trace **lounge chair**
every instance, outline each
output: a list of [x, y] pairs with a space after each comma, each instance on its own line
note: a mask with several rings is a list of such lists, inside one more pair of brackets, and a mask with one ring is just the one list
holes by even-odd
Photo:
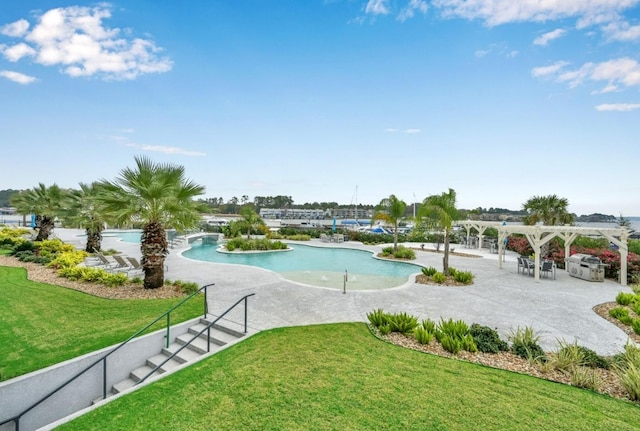
[[130, 270], [128, 271], [138, 271], [143, 272], [144, 270], [142, 266], [137, 259], [136, 259], [132, 257], [127, 257], [126, 259], [129, 261], [130, 265]]
[[121, 271], [128, 272], [131, 266], [121, 255], [112, 255], [113, 259], [117, 262], [116, 263], [115, 265], [111, 267], [111, 270], [116, 271]]
[[109, 270], [117, 265], [115, 263], [111, 261], [104, 255], [100, 252], [99, 251], [95, 251], [96, 258], [97, 257], [100, 261], [100, 265], [96, 265], [103, 268], [106, 270]]

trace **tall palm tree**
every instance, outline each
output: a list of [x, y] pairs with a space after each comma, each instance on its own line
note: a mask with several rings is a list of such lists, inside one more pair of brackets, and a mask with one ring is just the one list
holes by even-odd
[[529, 214], [523, 218], [524, 225], [534, 225], [539, 222], [551, 226], [556, 225], [571, 224], [574, 219], [573, 215], [569, 213], [567, 209], [569, 204], [567, 198], [559, 198], [556, 194], [545, 196], [534, 196], [523, 204], [523, 210]]
[[257, 227], [264, 224], [263, 220], [260, 217], [251, 207], [243, 207], [240, 211], [241, 218], [238, 222], [241, 228], [247, 230], [247, 239], [250, 239], [250, 235], [253, 230]]
[[85, 229], [87, 239], [85, 251], [89, 253], [101, 250], [102, 232], [105, 227], [107, 215], [103, 207], [102, 202], [98, 199], [100, 191], [100, 186], [95, 182], [91, 184], [80, 183], [80, 190], [71, 190], [69, 194], [68, 207], [62, 212], [62, 217], [66, 225], [75, 226]]
[[425, 198], [421, 206], [418, 216], [419, 219], [426, 218], [432, 220], [434, 224], [444, 231], [444, 244], [443, 273], [448, 275], [449, 271], [449, 251], [450, 239], [453, 228], [453, 224], [458, 218], [458, 211], [456, 207], [456, 191], [450, 188], [449, 191], [438, 195], [433, 195]]
[[184, 166], [154, 163], [148, 157], [140, 156], [135, 158], [136, 169], [126, 168], [121, 171], [119, 177], [112, 181], [102, 180], [99, 185], [103, 188], [100, 199], [108, 216], [121, 225], [136, 223], [142, 224], [141, 246], [142, 262], [144, 273], [144, 287], [148, 289], [158, 288], [164, 285], [164, 260], [169, 251], [165, 229], [174, 228], [180, 232], [196, 227], [201, 219], [199, 212], [200, 206], [193, 198], [204, 193], [204, 187], [185, 178]]
[[12, 205], [22, 214], [35, 214], [35, 224], [34, 229], [38, 231], [35, 241], [42, 241], [48, 239], [54, 228], [55, 219], [65, 207], [67, 203], [68, 192], [55, 184], [49, 187], [45, 186], [42, 182], [36, 187], [12, 195], [11, 200]]
[[398, 226], [401, 218], [405, 216], [407, 206], [405, 202], [399, 199], [393, 194], [387, 198], [383, 199], [378, 206], [378, 210], [371, 220], [382, 220], [392, 225], [394, 229], [394, 251], [397, 251], [398, 235]]

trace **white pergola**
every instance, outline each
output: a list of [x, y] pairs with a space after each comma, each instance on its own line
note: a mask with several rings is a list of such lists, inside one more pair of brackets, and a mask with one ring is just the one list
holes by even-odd
[[464, 227], [467, 233], [467, 243], [469, 243], [470, 232], [473, 227], [479, 232], [478, 248], [482, 248], [482, 236], [487, 228], [494, 228], [498, 230], [498, 242], [499, 268], [503, 267], [504, 245], [505, 239], [512, 234], [524, 234], [535, 252], [535, 280], [540, 281], [540, 263], [541, 247], [555, 237], [559, 237], [565, 241], [565, 256], [569, 258], [571, 245], [578, 235], [597, 236], [604, 237], [617, 246], [620, 254], [620, 281], [621, 285], [627, 286], [628, 229], [622, 228], [592, 228], [573, 226], [554, 226], [536, 225], [532, 226], [518, 225], [510, 225], [500, 222], [466, 220], [456, 222], [456, 224]]

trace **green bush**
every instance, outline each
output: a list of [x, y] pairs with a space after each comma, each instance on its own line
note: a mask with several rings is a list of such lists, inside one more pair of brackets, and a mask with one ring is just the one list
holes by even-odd
[[54, 259], [49, 262], [48, 266], [57, 269], [65, 267], [72, 267], [77, 265], [81, 263], [88, 254], [84, 251], [76, 250], [59, 253]]
[[580, 367], [584, 364], [584, 358], [582, 352], [577, 343], [569, 344], [563, 341], [559, 342], [560, 347], [558, 351], [549, 355], [548, 358], [555, 368], [559, 370], [568, 371], [572, 370], [573, 368]]
[[388, 247], [383, 247], [381, 251], [381, 255], [384, 257], [387, 257], [393, 255], [394, 251], [392, 246], [386, 246]]
[[468, 334], [461, 340], [462, 342], [462, 349], [463, 349], [472, 353], [474, 353], [478, 351], [477, 345], [475, 344], [474, 339], [470, 334]]
[[455, 281], [466, 285], [471, 284], [472, 284], [474, 276], [470, 271], [456, 271], [453, 275]]
[[627, 363], [624, 367], [616, 369], [616, 374], [622, 384], [625, 388], [629, 397], [633, 401], [640, 401], [640, 368], [632, 363]]
[[640, 319], [633, 319], [631, 323], [631, 326], [633, 330], [636, 334], [640, 335]]
[[408, 314], [403, 312], [389, 315], [388, 322], [391, 328], [391, 332], [397, 332], [406, 335], [411, 334], [418, 325], [418, 321], [417, 318]]
[[64, 252], [71, 252], [75, 250], [75, 247], [69, 244], [64, 243], [59, 239], [54, 239], [50, 240], [45, 240], [41, 241], [39, 245], [40, 255], [53, 259], [58, 255]]
[[448, 270], [448, 274], [453, 277], [458, 273], [458, 271], [457, 269], [453, 267], [449, 267]]
[[25, 241], [23, 242], [18, 243], [13, 247], [12, 251], [12, 255], [14, 255], [14, 256], [23, 251], [30, 251], [32, 252], [37, 249], [36, 244], [30, 241]]
[[640, 301], [635, 301], [631, 304], [631, 308], [635, 314], [640, 315]]
[[635, 294], [631, 293], [620, 292], [616, 297], [616, 302], [620, 305], [627, 306], [634, 302], [636, 298]]
[[599, 391], [601, 384], [600, 378], [598, 373], [593, 369], [587, 367], [578, 366], [572, 367], [569, 371], [571, 381], [571, 385], [576, 387], [593, 390], [594, 391]]
[[370, 323], [375, 327], [379, 328], [383, 325], [388, 323], [389, 316], [381, 309], [378, 309], [366, 314]]
[[459, 353], [462, 349], [463, 345], [463, 341], [448, 334], [444, 334], [441, 339], [440, 342], [445, 350], [450, 352], [455, 355]]
[[445, 320], [441, 318], [441, 319], [435, 330], [436, 337], [439, 342], [443, 342], [440, 340], [447, 335], [457, 339], [461, 340], [466, 337], [467, 334], [469, 334], [469, 327], [464, 321], [460, 320], [453, 321], [453, 319]]
[[430, 319], [426, 319], [422, 321], [422, 327], [429, 332], [436, 334], [435, 333], [436, 325], [434, 321]]
[[[310, 241], [311, 239], [312, 238], [308, 235], [304, 234], [297, 234], [295, 235], [287, 236], [286, 239], [298, 241]], [[281, 238], [273, 238], [272, 236], [272, 239], [283, 239]]]
[[440, 284], [445, 283], [447, 279], [446, 275], [445, 274], [440, 272], [435, 272], [437, 273], [433, 274], [432, 279], [435, 283]]
[[434, 333], [429, 331], [423, 327], [419, 326], [414, 329], [414, 336], [419, 343], [425, 345], [426, 345], [430, 344], [434, 337]]
[[434, 275], [434, 274], [438, 272], [436, 268], [432, 267], [423, 267], [421, 270], [424, 276], [430, 277]]
[[393, 254], [394, 258], [398, 259], [402, 259], [411, 260], [415, 259], [416, 257], [414, 250], [411, 249], [403, 246], [398, 246], [398, 248]]
[[497, 353], [501, 351], [507, 351], [509, 348], [507, 343], [499, 337], [497, 331], [487, 326], [482, 326], [474, 322], [469, 329], [469, 334], [472, 336], [479, 351], [486, 353]]
[[633, 319], [629, 314], [629, 313], [628, 309], [620, 307], [612, 308], [609, 312], [610, 316], [617, 319], [622, 323], [626, 325], [631, 325], [633, 321]]
[[388, 335], [391, 331], [391, 327], [389, 323], [385, 323], [379, 327], [380, 333], [383, 335]]
[[606, 358], [599, 355], [594, 351], [583, 346], [578, 346], [581, 352], [583, 359], [583, 364], [588, 367], [597, 368], [608, 369], [610, 366], [610, 361]]
[[521, 357], [530, 361], [543, 360], [547, 357], [538, 343], [540, 336], [530, 327], [521, 328], [517, 326], [517, 329], [510, 334], [509, 339], [512, 344], [511, 349], [513, 353]]
[[186, 295], [190, 295], [196, 292], [200, 289], [200, 287], [197, 283], [193, 282], [187, 282], [179, 280], [175, 280], [171, 284], [179, 288], [182, 293]]
[[257, 250], [261, 251], [274, 250], [283, 250], [288, 248], [286, 244], [278, 240], [272, 242], [269, 238], [253, 239], [246, 239], [241, 237], [237, 237], [228, 240], [225, 244], [227, 251], [234, 251], [238, 249], [245, 251], [250, 251]]

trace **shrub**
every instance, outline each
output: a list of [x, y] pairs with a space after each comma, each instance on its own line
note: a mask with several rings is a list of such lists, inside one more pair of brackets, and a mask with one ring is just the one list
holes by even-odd
[[640, 319], [633, 319], [631, 323], [631, 326], [633, 330], [636, 334], [640, 335]]
[[440, 284], [445, 283], [447, 279], [446, 275], [445, 274], [440, 272], [435, 272], [437, 273], [433, 274], [432, 279], [435, 283]]
[[474, 341], [473, 337], [469, 334], [468, 334], [461, 340], [462, 342], [462, 349], [466, 350], [472, 353], [474, 353], [478, 351], [478, 349]]
[[610, 366], [610, 361], [606, 358], [599, 355], [594, 351], [583, 346], [578, 346], [583, 358], [583, 364], [588, 367], [597, 368], [608, 369]]
[[635, 313], [638, 315], [640, 315], [640, 302], [636, 301], [631, 304], [631, 307], [634, 313]]
[[13, 248], [12, 253], [14, 256], [23, 251], [29, 251], [33, 252], [36, 248], [36, 246], [33, 242], [29, 241], [24, 241], [26, 242], [21, 242], [16, 244]]
[[440, 342], [443, 348], [453, 354], [458, 354], [462, 348], [463, 344], [461, 340], [452, 336], [448, 334], [444, 334], [441, 338]]
[[182, 293], [188, 295], [190, 295], [196, 292], [200, 289], [200, 287], [197, 283], [193, 282], [187, 282], [179, 280], [177, 280], [171, 283], [170, 283], [179, 288]]
[[617, 307], [610, 310], [609, 313], [611, 317], [618, 319], [618, 320], [626, 325], [631, 325], [631, 324], [633, 320], [629, 314], [628, 310], [626, 308], [618, 307]]
[[434, 275], [434, 274], [438, 272], [436, 268], [432, 267], [423, 267], [421, 271], [422, 271], [423, 275], [430, 277]]
[[471, 284], [472, 284], [474, 276], [470, 271], [456, 271], [453, 275], [455, 281], [466, 285]]
[[65, 243], [58, 239], [53, 239], [51, 240], [45, 240], [41, 241], [39, 245], [40, 255], [53, 259], [58, 255], [64, 252], [71, 252], [75, 250], [74, 246]]
[[71, 251], [63, 252], [57, 255], [54, 259], [49, 262], [48, 266], [57, 269], [65, 267], [72, 267], [77, 265], [81, 263], [88, 254], [84, 251], [76, 250]]
[[429, 331], [423, 327], [419, 326], [415, 328], [414, 332], [414, 336], [419, 343], [425, 345], [426, 345], [430, 344], [434, 337], [434, 333]]
[[434, 333], [435, 335], [436, 326], [435, 322], [433, 320], [429, 319], [426, 319], [422, 321], [422, 327], [429, 332]]
[[391, 331], [391, 327], [389, 323], [385, 323], [379, 327], [380, 333], [383, 335], [388, 335]]
[[454, 278], [457, 273], [458, 272], [456, 268], [452, 267], [449, 267], [448, 270], [448, 274]]
[[629, 397], [633, 401], [640, 401], [640, 368], [633, 363], [627, 363], [624, 367], [616, 368], [616, 374], [620, 381], [625, 388]]
[[565, 371], [569, 371], [574, 368], [582, 366], [584, 362], [583, 354], [577, 343], [569, 344], [561, 340], [560, 345], [560, 349], [555, 353], [550, 354], [548, 358], [551, 363], [553, 364], [554, 368]]
[[453, 319], [445, 320], [441, 318], [441, 320], [437, 327], [435, 331], [436, 337], [439, 342], [443, 342], [441, 340], [443, 336], [448, 335], [454, 338], [461, 340], [469, 333], [469, 327], [464, 321], [460, 320], [454, 321]]
[[386, 247], [382, 248], [381, 253], [381, 254], [383, 257], [387, 257], [393, 255], [393, 247], [391, 246]]
[[523, 328], [517, 327], [517, 329], [510, 334], [509, 339], [512, 344], [511, 350], [515, 354], [530, 361], [543, 360], [547, 357], [538, 343], [540, 338], [531, 327], [527, 327]]
[[411, 334], [418, 325], [418, 321], [417, 318], [408, 314], [403, 312], [389, 315], [388, 322], [391, 328], [391, 332], [397, 332], [406, 335]]
[[388, 323], [388, 315], [381, 309], [377, 309], [367, 314], [367, 317], [370, 323], [374, 326], [378, 328], [387, 323]]
[[620, 305], [626, 306], [631, 304], [636, 298], [635, 294], [631, 293], [620, 292], [616, 297], [616, 302]]
[[475, 323], [470, 326], [469, 333], [473, 338], [475, 343], [479, 351], [486, 353], [497, 353], [501, 351], [508, 351], [508, 344], [498, 336], [497, 331], [487, 326], [482, 326], [476, 323]]
[[[311, 239], [312, 238], [308, 235], [304, 234], [295, 234], [297, 235], [292, 235], [285, 237], [290, 240], [301, 241], [310, 241]], [[272, 236], [272, 239], [283, 239], [281, 238], [273, 238]]]
[[394, 258], [399, 259], [401, 259], [412, 260], [416, 258], [414, 250], [411, 249], [403, 246], [399, 246], [397, 250], [393, 253]]
[[597, 391], [600, 389], [601, 383], [598, 373], [593, 369], [587, 367], [578, 366], [572, 367], [569, 371], [572, 386]]

